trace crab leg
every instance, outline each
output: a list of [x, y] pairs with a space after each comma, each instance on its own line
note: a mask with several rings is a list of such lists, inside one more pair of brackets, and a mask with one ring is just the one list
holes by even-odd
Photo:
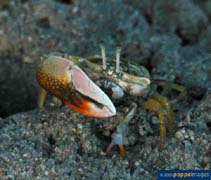
[[162, 105], [156, 100], [152, 98], [150, 98], [150, 100], [149, 98], [145, 104], [145, 109], [155, 111], [159, 114], [158, 115], [160, 123], [159, 122], [160, 126], [160, 144], [162, 148], [164, 145], [165, 140], [166, 136], [166, 126], [163, 110]]
[[41, 87], [40, 86], [38, 98], [38, 103], [37, 101], [38, 105], [39, 108], [43, 108], [47, 93], [47, 91]]
[[133, 118], [134, 115], [137, 108], [137, 104], [133, 103], [132, 106], [132, 108], [123, 120], [117, 127], [116, 131], [113, 135], [112, 141], [108, 146], [106, 150], [106, 154], [108, 155], [109, 154], [111, 150], [114, 145], [118, 145], [120, 150], [120, 153], [122, 157], [125, 157], [126, 153], [125, 149], [123, 143], [124, 145], [124, 138], [129, 121]]
[[182, 99], [187, 95], [187, 89], [183, 86], [175, 83], [163, 81], [164, 80], [155, 80], [154, 82], [159, 86], [164, 87], [175, 90], [176, 91], [180, 92], [179, 96], [175, 99], [171, 100], [170, 102], [173, 104]]
[[173, 111], [171, 105], [167, 98], [159, 94], [156, 94], [153, 98], [157, 100], [166, 110], [167, 121], [169, 129], [170, 134], [173, 135], [174, 131], [174, 128], [175, 124], [174, 126]]

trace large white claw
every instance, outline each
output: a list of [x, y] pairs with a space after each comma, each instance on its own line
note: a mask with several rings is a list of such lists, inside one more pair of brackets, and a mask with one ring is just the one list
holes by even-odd
[[[77, 91], [91, 99], [95, 101], [90, 101], [89, 104], [91, 113], [96, 114], [98, 118], [99, 117], [108, 117], [116, 115], [116, 109], [114, 105], [108, 96], [91, 80], [77, 65], [73, 65], [71, 68], [71, 79], [73, 84]], [[97, 104], [98, 102], [100, 105], [100, 106]]]

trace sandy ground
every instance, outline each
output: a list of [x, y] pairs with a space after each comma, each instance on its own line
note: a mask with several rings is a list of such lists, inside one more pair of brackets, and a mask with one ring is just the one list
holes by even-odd
[[[156, 179], [157, 170], [164, 169], [211, 169], [211, 39], [211, 1], [189, 0], [174, 0], [170, 2], [163, 0], [136, 0], [132, 1], [126, 0], [93, 1], [35, 0], [0, 0], [0, 97], [0, 155], [0, 179], [5, 180], [45, 180], [104, 179], [116, 179], [129, 180]], [[138, 102], [138, 109], [134, 117], [129, 124], [127, 137], [128, 141], [126, 146], [127, 156], [123, 159], [116, 148], [112, 149], [110, 156], [106, 156], [105, 149], [111, 140], [111, 136], [118, 122], [117, 120], [127, 103], [117, 106], [119, 116], [105, 119], [88, 118], [77, 113], [65, 106], [58, 106], [49, 94], [46, 105], [44, 110], [39, 110], [36, 104], [38, 85], [35, 76], [36, 68], [41, 56], [55, 52], [64, 53], [85, 57], [99, 53], [99, 46], [101, 42], [105, 43], [107, 55], [114, 55], [116, 46], [122, 46], [122, 57], [146, 66], [150, 72], [152, 79], [160, 79], [181, 84], [188, 90], [187, 96], [173, 105], [176, 128], [174, 137], [167, 137], [164, 149], [159, 148], [159, 121], [156, 113], [147, 111], [143, 107], [144, 99], [137, 99], [137, 97], [125, 97], [129, 100]], [[163, 91], [169, 98], [175, 98], [178, 94], [171, 91], [167, 93]]]

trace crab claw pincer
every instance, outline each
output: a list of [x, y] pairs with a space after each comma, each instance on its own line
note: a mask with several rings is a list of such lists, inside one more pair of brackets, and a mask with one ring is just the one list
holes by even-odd
[[78, 66], [70, 59], [63, 58], [58, 56], [49, 56], [38, 66], [37, 73], [37, 79], [41, 87], [52, 94], [60, 99], [68, 106], [76, 111], [88, 116], [101, 118], [104, 117], [110, 117], [116, 115], [116, 111], [115, 107], [110, 99], [82, 70], [79, 66]]

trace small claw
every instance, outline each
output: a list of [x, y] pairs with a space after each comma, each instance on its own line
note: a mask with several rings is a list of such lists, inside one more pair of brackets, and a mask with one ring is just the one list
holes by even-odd
[[109, 154], [111, 150], [114, 145], [118, 145], [119, 147], [121, 156], [124, 157], [126, 156], [126, 152], [123, 145], [123, 134], [121, 134], [125, 131], [126, 127], [125, 124], [121, 123], [120, 123], [117, 128], [116, 134], [115, 132], [112, 142], [109, 145], [106, 150], [106, 154], [108, 155]]
[[126, 130], [129, 122], [133, 117], [137, 108], [137, 104], [133, 103], [132, 102], [132, 107], [129, 111], [128, 113], [119, 125], [117, 126], [116, 131], [113, 136], [112, 142], [109, 145], [106, 150], [106, 154], [108, 155], [109, 154], [111, 150], [114, 145], [118, 145], [119, 147], [121, 156], [124, 157], [126, 156], [126, 152], [123, 144], [124, 138], [125, 133], [126, 135]]

